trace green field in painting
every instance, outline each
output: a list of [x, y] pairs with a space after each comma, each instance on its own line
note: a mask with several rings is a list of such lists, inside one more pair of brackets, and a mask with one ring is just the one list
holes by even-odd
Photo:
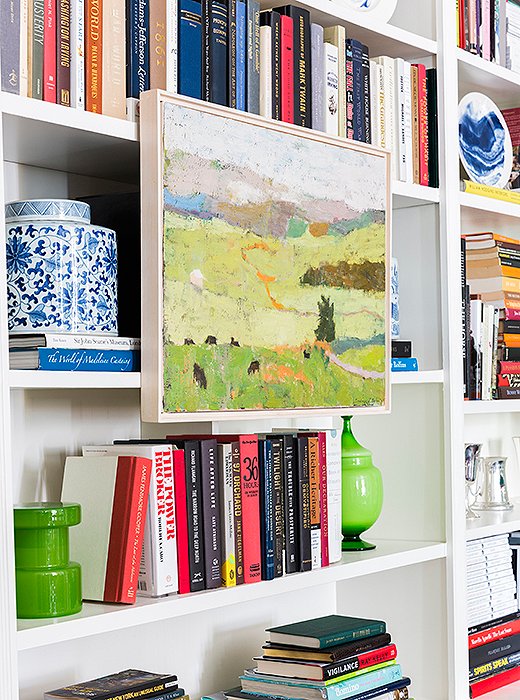
[[[314, 347], [310, 352], [310, 357], [304, 358], [303, 351], [259, 349], [244, 347], [205, 345], [174, 346], [169, 344], [165, 349], [164, 394], [164, 408], [168, 411], [184, 411], [193, 412], [202, 410], [271, 408], [337, 406], [368, 406], [381, 405], [384, 400], [384, 379], [366, 379], [347, 373], [329, 361], [320, 347]], [[369, 346], [361, 350], [357, 349], [351, 359], [349, 350], [341, 356], [342, 361], [349, 362], [354, 358], [361, 363], [364, 354], [374, 364], [374, 354], [380, 358], [375, 363], [381, 368], [384, 351], [382, 347]], [[195, 363], [204, 370], [207, 389], [202, 388], [194, 381], [193, 368]], [[249, 375], [248, 369], [253, 361], [259, 362], [259, 370]], [[221, 401], [216, 397], [227, 397]]]

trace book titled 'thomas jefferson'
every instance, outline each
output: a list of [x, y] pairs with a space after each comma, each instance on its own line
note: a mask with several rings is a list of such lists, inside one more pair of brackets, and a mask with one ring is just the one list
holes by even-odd
[[270, 628], [266, 630], [270, 636], [269, 641], [275, 643], [297, 645], [312, 648], [325, 648], [362, 638], [385, 633], [386, 625], [385, 621], [337, 615], [330, 615], [322, 617], [290, 624]]
[[128, 669], [123, 671], [88, 681], [62, 687], [62, 688], [44, 693], [44, 700], [53, 700], [65, 698], [97, 700], [114, 700], [122, 695], [130, 700], [136, 698], [156, 695], [163, 691], [175, 690], [177, 686], [177, 676], [172, 674], [161, 674], [133, 669]]

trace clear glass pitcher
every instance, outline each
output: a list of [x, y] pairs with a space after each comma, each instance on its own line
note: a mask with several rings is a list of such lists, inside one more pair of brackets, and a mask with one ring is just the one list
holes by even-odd
[[509, 500], [506, 478], [506, 466], [507, 458], [502, 456], [492, 456], [478, 459], [477, 478], [477, 494], [473, 508], [478, 510], [489, 511], [507, 511], [512, 509], [513, 507]]
[[473, 519], [481, 517], [471, 507], [477, 495], [476, 488], [478, 465], [482, 444], [475, 444], [467, 443], [465, 446], [465, 494], [466, 518]]

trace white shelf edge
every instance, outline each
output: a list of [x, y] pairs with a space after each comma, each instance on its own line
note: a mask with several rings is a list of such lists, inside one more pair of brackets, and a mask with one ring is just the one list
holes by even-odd
[[140, 372], [78, 372], [31, 370], [9, 370], [9, 384], [11, 389], [19, 388], [34, 389], [91, 389], [112, 388], [116, 389], [123, 388], [140, 388], [141, 376]]
[[484, 414], [501, 413], [516, 412], [520, 411], [520, 399], [498, 399], [500, 400], [472, 401], [464, 401], [463, 408], [464, 415]]
[[408, 372], [404, 371], [398, 372], [391, 372], [391, 384], [395, 385], [421, 384], [444, 383], [444, 370], [425, 370], [423, 371], [412, 371]]
[[459, 192], [459, 198], [460, 206], [464, 208], [469, 208], [485, 212], [489, 212], [513, 218], [520, 218], [520, 204], [502, 201], [494, 198], [474, 194], [466, 192]]
[[376, 550], [344, 554], [342, 562], [309, 572], [288, 575], [274, 580], [242, 585], [237, 587], [155, 599], [139, 598], [135, 605], [129, 606], [86, 603], [82, 612], [74, 616], [49, 620], [18, 620], [17, 646], [19, 651], [27, 650], [95, 635], [201, 612], [212, 609], [260, 599], [384, 571], [445, 558], [447, 554], [447, 544], [437, 542], [398, 541], [378, 540]]
[[511, 511], [494, 512], [486, 511], [477, 511], [480, 517], [479, 518], [466, 521], [466, 540], [469, 541], [500, 534], [508, 533], [520, 529], [520, 500], [516, 499], [511, 499], [514, 507]]
[[394, 207], [399, 208], [405, 208], [427, 204], [439, 203], [440, 198], [439, 188], [428, 187], [416, 184], [393, 180], [391, 185], [394, 202]]
[[520, 83], [520, 74], [495, 63], [486, 60], [459, 47], [456, 53], [458, 62], [465, 64], [478, 71], [483, 72], [493, 77], [511, 84], [511, 88], [518, 88]]

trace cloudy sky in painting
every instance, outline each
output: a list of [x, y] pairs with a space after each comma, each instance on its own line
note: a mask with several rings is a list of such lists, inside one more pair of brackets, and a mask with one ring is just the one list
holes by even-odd
[[[297, 203], [303, 198], [343, 201], [358, 211], [366, 209], [385, 209], [386, 191], [384, 158], [379, 158], [356, 151], [290, 135], [189, 109], [177, 105], [164, 103], [164, 146], [167, 153], [178, 149], [203, 159], [220, 161], [224, 165], [234, 165], [240, 168], [247, 168], [262, 178], [272, 181], [271, 192], [279, 188], [279, 196]], [[239, 185], [238, 198], [253, 202], [262, 200], [267, 195], [250, 182]]]

